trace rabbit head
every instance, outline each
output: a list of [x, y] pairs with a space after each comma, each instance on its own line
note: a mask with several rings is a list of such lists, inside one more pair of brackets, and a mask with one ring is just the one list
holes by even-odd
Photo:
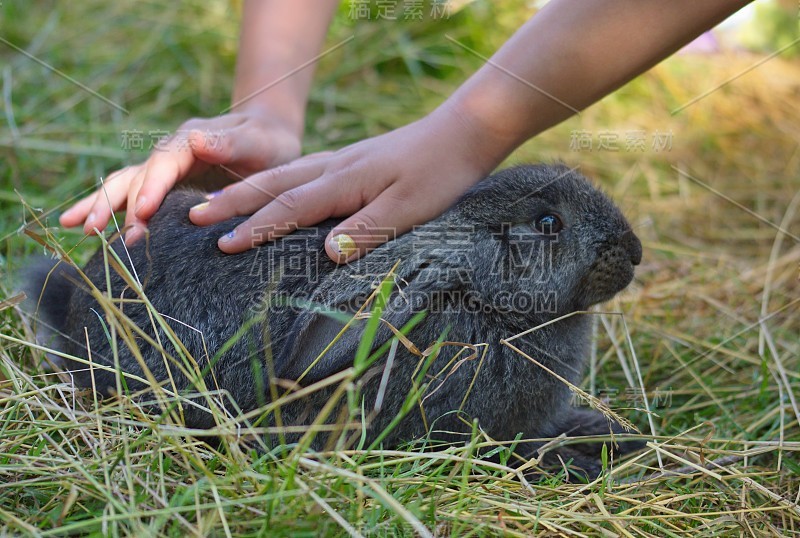
[[[611, 200], [580, 175], [564, 166], [539, 165], [510, 168], [497, 173], [477, 185], [441, 217], [379, 248], [363, 260], [352, 265], [351, 275], [362, 274], [378, 267], [385, 274], [396, 260], [402, 260], [399, 274], [415, 288], [427, 291], [450, 290], [450, 304], [462, 308], [471, 308], [463, 300], [486, 312], [498, 312], [514, 318], [523, 324], [550, 319], [608, 300], [629, 284], [642, 255], [641, 244], [623, 215]], [[430, 308], [434, 301], [423, 293], [421, 297], [412, 297], [421, 309]]]
[[484, 233], [476, 234], [476, 256], [472, 257], [477, 284], [518, 293], [538, 293], [543, 297], [557, 295], [552, 302], [546, 303], [554, 314], [561, 315], [608, 300], [628, 285], [633, 277], [634, 268], [641, 260], [641, 245], [625, 218], [612, 202], [580, 175], [564, 166], [527, 166], [504, 170], [471, 191], [453, 209], [451, 219], [461, 222], [471, 222]]

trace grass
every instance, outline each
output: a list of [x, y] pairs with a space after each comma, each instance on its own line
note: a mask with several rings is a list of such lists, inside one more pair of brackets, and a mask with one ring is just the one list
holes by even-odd
[[[605, 399], [614, 410], [650, 434], [650, 426], [636, 378], [637, 367], [653, 408], [654, 443], [634, 460], [614, 465], [599, 479], [586, 485], [559, 472], [531, 482], [506, 466], [475, 457], [478, 447], [490, 443], [477, 434], [469, 444], [437, 451], [359, 451], [254, 453], [227, 434], [220, 450], [212, 449], [176, 424], [157, 424], [127, 399], [96, 401], [46, 372], [12, 301], [0, 307], [0, 446], [0, 535], [328, 535], [399, 536], [568, 535], [637, 536], [800, 535], [800, 351], [798, 209], [800, 202], [800, 66], [779, 55], [679, 111], [670, 113], [765, 58], [765, 54], [678, 55], [576, 117], [529, 142], [513, 155], [510, 162], [563, 159], [603, 185], [623, 205], [646, 249], [635, 285], [607, 307], [597, 317], [598, 340], [584, 389]], [[13, 298], [26, 257], [42, 247], [17, 231], [30, 218], [20, 200], [38, 209], [55, 242], [84, 261], [99, 243], [56, 227], [55, 213], [109, 171], [147, 154], [121, 148], [122, 133], [171, 130], [191, 116], [211, 115], [227, 106], [236, 44], [235, 5], [224, 2], [86, 2], [76, 3], [3, 1], [0, 5], [0, 36], [131, 111], [123, 113], [13, 49], [2, 44], [3, 120], [0, 124], [0, 267], [4, 274], [0, 301]], [[489, 55], [528, 13], [523, 2], [476, 2], [446, 20], [353, 22], [345, 2], [328, 40], [333, 43], [355, 34], [356, 43], [321, 61], [308, 117], [306, 151], [332, 148], [399, 126], [432, 109], [480, 63], [444, 37], [446, 33]], [[671, 133], [671, 148], [655, 149], [656, 133]], [[591, 152], [570, 147], [586, 135], [592, 140]], [[644, 132], [645, 146], [625, 149]]]

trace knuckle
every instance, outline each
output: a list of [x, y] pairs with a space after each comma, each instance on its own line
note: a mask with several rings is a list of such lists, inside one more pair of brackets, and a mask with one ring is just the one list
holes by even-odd
[[360, 230], [367, 235], [372, 236], [375, 231], [380, 228], [376, 219], [367, 213], [363, 213], [357, 216], [356, 227]]
[[270, 170], [272, 170], [278, 166], [283, 166], [282, 164], [277, 166], [276, 162], [278, 159], [280, 153], [278, 147], [274, 145], [270, 145], [267, 147], [262, 149], [259, 159], [264, 167], [271, 167]]
[[[226, 214], [233, 216], [239, 217], [243, 216], [248, 217], [253, 213], [246, 208], [233, 200], [226, 200], [216, 206], [219, 213]], [[250, 225], [249, 220], [248, 222], [237, 227], [237, 233], [240, 228], [244, 230], [248, 226]]]
[[275, 201], [283, 205], [290, 210], [294, 210], [301, 206], [301, 202], [305, 196], [305, 192], [300, 188], [294, 188], [296, 189], [291, 189], [282, 193], [275, 198]]
[[275, 179], [276, 173], [275, 169], [269, 169], [260, 171], [250, 176], [244, 180], [244, 182], [253, 185], [265, 183], [269, 183], [271, 181]]
[[202, 129], [209, 120], [202, 118], [192, 118], [182, 123], [179, 129], [186, 130], [198, 129]]
[[[274, 186], [279, 180], [286, 170], [286, 165], [277, 167], [259, 172], [245, 179], [243, 182], [249, 185], [250, 187], [268, 194], [264, 189]], [[270, 196], [273, 198], [276, 196], [272, 195]]]
[[286, 173], [289, 168], [289, 164], [282, 164], [271, 168], [265, 171], [265, 174], [267, 178], [272, 180], [276, 180], [282, 175]]
[[409, 204], [414, 198], [420, 196], [420, 189], [415, 185], [407, 183], [409, 182], [397, 181], [392, 185], [392, 188], [386, 190], [384, 194], [388, 200], [394, 203], [405, 205]]
[[375, 218], [368, 214], [358, 214], [354, 219], [346, 228], [341, 228], [336, 231], [349, 235], [360, 249], [366, 249], [367, 251], [388, 240], [389, 236], [386, 228], [379, 225]]

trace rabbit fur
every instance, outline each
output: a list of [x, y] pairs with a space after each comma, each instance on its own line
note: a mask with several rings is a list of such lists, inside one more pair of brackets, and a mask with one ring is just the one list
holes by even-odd
[[[558, 378], [500, 341], [611, 298], [631, 282], [643, 248], [619, 208], [581, 175], [561, 165], [528, 165], [505, 169], [478, 183], [441, 217], [397, 237], [348, 265], [336, 266], [324, 253], [324, 240], [337, 221], [329, 220], [314, 228], [300, 228], [284, 238], [236, 255], [223, 254], [216, 240], [246, 218], [241, 217], [201, 228], [188, 221], [188, 208], [204, 200], [203, 193], [188, 190], [171, 192], [149, 224], [149, 238], [129, 248], [130, 261], [118, 240], [111, 245], [130, 271], [133, 264], [151, 306], [163, 316], [181, 343], [202, 369], [227, 344], [205, 379], [207, 388], [227, 391], [242, 411], [249, 412], [287, 390], [287, 380], [304, 387], [351, 367], [367, 322], [357, 319], [323, 355], [314, 362], [345, 325], [344, 316], [352, 317], [399, 260], [372, 350], [394, 337], [390, 326], [400, 329], [422, 310], [428, 313], [406, 336], [421, 351], [442, 340], [481, 345], [467, 349], [450, 343], [426, 360], [399, 344], [388, 371], [385, 352], [358, 381], [367, 421], [366, 442], [374, 441], [403, 408], [415, 377], [427, 386], [396, 426], [378, 439], [387, 447], [425, 436], [448, 441], [468, 440], [473, 420], [493, 439], [504, 441], [570, 435], [600, 435], [621, 429], [596, 411], [570, 406], [570, 389]], [[52, 261], [32, 272], [29, 286], [30, 308], [42, 322], [39, 338], [67, 355], [92, 358], [94, 363], [114, 366], [107, 316], [76, 268]], [[580, 384], [590, 343], [590, 317], [580, 313], [543, 326], [513, 341], [513, 345], [570, 383]], [[140, 301], [116, 302], [117, 308], [161, 348], [136, 335], [137, 354], [120, 344], [118, 351], [119, 370], [145, 378], [138, 353], [156, 380], [180, 391], [195, 391], [195, 383], [169, 364], [180, 354]], [[283, 425], [309, 425], [336, 389], [335, 384], [281, 407]], [[118, 389], [117, 373], [65, 361], [76, 384], [110, 395]], [[106, 295], [106, 265], [102, 249], [83, 267], [84, 276]], [[213, 428], [214, 418], [202, 405], [182, 405], [187, 427]], [[139, 297], [116, 270], [108, 269], [113, 299]], [[570, 456], [590, 468], [600, 452], [598, 447], [572, 449]], [[129, 391], [145, 390], [148, 385], [127, 377]], [[321, 448], [330, 437], [320, 433], [312, 446]], [[339, 419], [343, 403], [328, 421]]]

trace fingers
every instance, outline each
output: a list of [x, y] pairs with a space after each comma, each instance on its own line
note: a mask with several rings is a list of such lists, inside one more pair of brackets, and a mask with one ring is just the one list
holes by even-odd
[[74, 227], [84, 222], [89, 214], [91, 209], [94, 204], [97, 197], [97, 192], [93, 192], [93, 193], [85, 197], [68, 209], [59, 217], [59, 221], [62, 226], [68, 228]]
[[[251, 215], [288, 191], [317, 179], [324, 171], [325, 164], [322, 160], [304, 159], [289, 165], [266, 170], [228, 187], [209, 201], [198, 205], [192, 208], [189, 215], [192, 222], [202, 226], [212, 224], [237, 216]], [[285, 200], [281, 203], [290, 204], [291, 200]]]
[[127, 197], [128, 209], [125, 216], [125, 226], [126, 230], [124, 236], [125, 244], [130, 246], [143, 237], [146, 229], [146, 222], [138, 217], [135, 212], [130, 209], [133, 205], [137, 203], [137, 196], [141, 199], [139, 195], [145, 173], [145, 169], [143, 169], [132, 182], [127, 193]]
[[[286, 171], [272, 171], [248, 178], [249, 187], [244, 182], [228, 189], [220, 195], [192, 210], [189, 217], [196, 222], [208, 218], [218, 222], [236, 214], [241, 215], [257, 211], [252, 217], [218, 240], [220, 250], [229, 254], [239, 253], [292, 232], [298, 227], [313, 225], [333, 216], [351, 213], [359, 208], [362, 201], [342, 186], [343, 180], [323, 177], [305, 183], [303, 175], [288, 167]], [[389, 188], [360, 211], [341, 223], [328, 235], [325, 245], [326, 254], [336, 263], [350, 262], [371, 250], [407, 231], [421, 218], [413, 212], [400, 211], [399, 206], [409, 207], [395, 189]], [[277, 196], [273, 193], [265, 193], [253, 188], [258, 179], [281, 191]], [[309, 160], [305, 173], [321, 173], [315, 167], [323, 163]], [[270, 200], [264, 207], [264, 199]]]
[[222, 165], [227, 173], [238, 178], [293, 159], [300, 153], [300, 142], [298, 136], [285, 128], [279, 128], [255, 121], [240, 115], [227, 115], [209, 120], [193, 120], [185, 125], [189, 133], [183, 138], [177, 137], [170, 141], [164, 151], [155, 154], [147, 161], [147, 171], [134, 206], [137, 218], [147, 220], [153, 215], [168, 192], [177, 182], [192, 172], [198, 172], [198, 165]]
[[219, 249], [229, 254], [239, 253], [292, 232], [298, 227], [313, 225], [330, 217], [336, 209], [332, 202], [337, 195], [335, 184], [330, 181], [316, 180], [285, 191], [257, 212], [249, 219], [218, 240]]
[[84, 222], [84, 233], [91, 234], [95, 229], [102, 230], [107, 226], [113, 212], [121, 209], [126, 201], [129, 185], [138, 172], [139, 167], [134, 166], [125, 168], [110, 176], [95, 193], [85, 198], [64, 213], [60, 219], [61, 224], [67, 227], [76, 226]]
[[391, 186], [392, 181], [374, 182], [369, 167], [355, 172], [348, 163], [349, 159], [339, 162], [329, 171], [332, 153], [308, 155], [288, 165], [261, 172], [227, 188], [206, 202], [197, 205], [190, 210], [190, 220], [197, 225], [210, 225], [237, 216], [254, 215], [218, 240], [218, 246], [222, 251], [230, 254], [239, 253], [292, 232], [297, 227], [314, 225], [330, 217], [356, 214], [339, 225], [327, 238], [325, 248], [329, 258], [338, 263], [349, 262], [411, 228], [425, 214], [418, 204], [410, 204], [401, 187]]
[[[180, 147], [181, 142], [175, 138], [170, 141], [165, 149], [153, 154], [145, 163], [124, 168], [110, 175], [98, 190], [80, 201], [61, 215], [60, 222], [64, 227], [72, 227], [84, 222], [84, 233], [92, 233], [94, 229], [103, 230], [107, 225], [113, 212], [123, 209], [127, 201], [127, 211], [126, 222], [135, 222], [144, 223], [158, 208], [169, 190], [184, 176], [188, 173], [196, 162], [190, 149]], [[133, 192], [142, 194], [139, 196], [131, 196]], [[130, 190], [135, 183], [135, 191]]]
[[400, 197], [395, 195], [390, 188], [361, 210], [339, 224], [329, 233], [325, 243], [326, 254], [336, 263], [348, 263], [411, 229], [413, 225], [424, 220], [409, 211], [402, 211], [398, 205], [403, 205]]
[[193, 167], [196, 161], [193, 151], [188, 145], [188, 141], [179, 137], [175, 137], [167, 143], [166, 147], [153, 153], [144, 165], [141, 179], [141, 187], [138, 191], [138, 195], [133, 197], [128, 196], [128, 212], [134, 214], [136, 220], [143, 222], [152, 217], [169, 191], [173, 188], [175, 184], [186, 176]]
[[[222, 165], [226, 175], [239, 178], [270, 166], [290, 161], [300, 153], [300, 138], [290, 127], [261, 117], [244, 114], [231, 114], [209, 119], [194, 119], [183, 124], [177, 134], [151, 154], [145, 163], [123, 169], [111, 175], [101, 189], [81, 200], [60, 217], [61, 224], [68, 227], [84, 224], [84, 229], [88, 234], [106, 227], [114, 211], [126, 209], [126, 225], [141, 228], [155, 214], [169, 191], [184, 178], [204, 172], [212, 165]], [[235, 192], [231, 199], [223, 198], [215, 210], [208, 216], [221, 221], [215, 214], [231, 216], [245, 213], [250, 214], [282, 193], [319, 176], [318, 172], [310, 175], [297, 167], [294, 174], [283, 174], [280, 181], [275, 182], [274, 191], [259, 195], [260, 205], [256, 206], [248, 202], [253, 199], [252, 190]], [[142, 234], [132, 229], [126, 239], [133, 242]], [[201, 222], [210, 223], [214, 221], [200, 217]], [[298, 174], [305, 179], [294, 179]], [[262, 182], [271, 183], [262, 178]]]

